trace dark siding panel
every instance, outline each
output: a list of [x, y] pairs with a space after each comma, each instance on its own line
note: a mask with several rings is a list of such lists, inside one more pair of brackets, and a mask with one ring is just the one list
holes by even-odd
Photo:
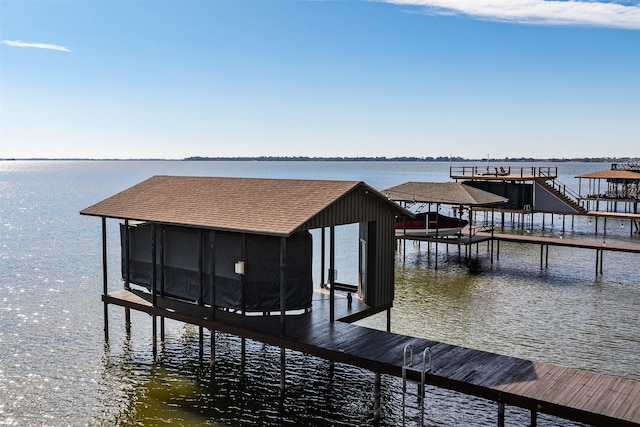
[[376, 233], [375, 250], [374, 255], [367, 260], [367, 265], [374, 269], [373, 277], [368, 277], [367, 288], [362, 298], [366, 304], [373, 307], [391, 303], [394, 296], [395, 264], [395, 211], [386, 203], [376, 196], [367, 193], [362, 189], [357, 189], [334, 203], [305, 224], [305, 229], [311, 229], [357, 223], [369, 223], [368, 227], [375, 227], [372, 231]]

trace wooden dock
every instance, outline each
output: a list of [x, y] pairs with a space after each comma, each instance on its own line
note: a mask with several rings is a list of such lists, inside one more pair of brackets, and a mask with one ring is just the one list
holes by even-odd
[[485, 233], [477, 233], [498, 242], [496, 253], [497, 258], [499, 259], [500, 249], [500, 242], [506, 242], [530, 244], [540, 244], [540, 269], [548, 268], [549, 252], [549, 246], [566, 247], [593, 250], [596, 252], [595, 263], [595, 275], [603, 274], [603, 265], [604, 253], [609, 251], [636, 254], [640, 254], [640, 245], [628, 243], [598, 241], [577, 239], [571, 239], [525, 235], [519, 235], [496, 233], [492, 235]]
[[[486, 231], [473, 231], [470, 235], [467, 227], [460, 236], [437, 237], [431, 236], [407, 235], [401, 232], [396, 232], [396, 240], [411, 240], [438, 244], [455, 245], [459, 248], [465, 246], [465, 256], [470, 256], [469, 246], [487, 242], [497, 242], [495, 253], [498, 260], [500, 255], [500, 242], [506, 242], [526, 244], [540, 244], [540, 270], [548, 267], [549, 246], [566, 247], [592, 250], [596, 250], [595, 265], [595, 271], [596, 275], [603, 273], [603, 266], [604, 252], [620, 252], [632, 254], [640, 254], [640, 245], [636, 244], [602, 240], [570, 239], [555, 237], [536, 236], [521, 234], [493, 233]], [[493, 263], [494, 248], [491, 244], [491, 259]]]
[[[640, 382], [477, 350], [358, 326], [344, 321], [358, 318], [367, 307], [354, 298], [351, 306], [347, 302], [347, 298], [338, 298], [335, 305], [336, 322], [327, 321], [330, 303], [328, 294], [323, 291], [314, 291], [312, 312], [305, 315], [287, 317], [284, 332], [278, 316], [248, 316], [217, 310], [213, 321], [210, 308], [171, 299], [157, 297], [157, 307], [151, 305], [151, 295], [139, 292], [120, 290], [103, 295], [103, 302], [147, 313], [153, 316], [155, 344], [156, 317], [172, 319], [196, 325], [214, 331], [221, 331], [283, 348], [281, 369], [284, 373], [284, 349], [291, 349], [334, 361], [360, 367], [376, 373], [402, 377], [404, 358], [403, 350], [408, 343], [414, 348], [413, 365], [420, 366], [422, 349], [429, 348], [432, 356], [432, 370], [426, 373], [425, 383], [498, 402], [498, 425], [504, 414], [504, 404], [529, 409], [532, 415], [532, 425], [536, 425], [536, 413], [543, 413], [593, 425], [640, 426]], [[419, 381], [419, 373], [408, 371], [409, 380]]]

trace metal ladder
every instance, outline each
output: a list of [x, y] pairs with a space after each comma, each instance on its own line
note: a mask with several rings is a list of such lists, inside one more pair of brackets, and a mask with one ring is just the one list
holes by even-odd
[[413, 346], [410, 344], [405, 344], [403, 355], [404, 357], [403, 361], [402, 374], [403, 386], [402, 409], [403, 427], [405, 424], [405, 417], [407, 385], [407, 372], [411, 371], [420, 373], [420, 381], [418, 385], [418, 400], [420, 407], [420, 425], [424, 427], [424, 409], [425, 393], [426, 373], [431, 371], [431, 351], [430, 347], [426, 347], [422, 353], [422, 365], [421, 369], [413, 366]]

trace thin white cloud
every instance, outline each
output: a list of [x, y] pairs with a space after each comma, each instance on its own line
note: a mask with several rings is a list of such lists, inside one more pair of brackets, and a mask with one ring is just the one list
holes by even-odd
[[559, 25], [574, 25], [595, 26], [630, 29], [640, 29], [640, 1], [611, 2], [584, 0], [580, 1], [575, 0], [455, 0], [382, 0], [383, 2], [401, 5], [421, 6], [427, 13], [439, 15], [465, 15], [480, 19], [508, 22], [532, 24]]
[[53, 50], [61, 51], [66, 52], [72, 52], [69, 48], [63, 46], [43, 43], [25, 42], [17, 40], [2, 40], [0, 43], [11, 46], [18, 47], [35, 48]]

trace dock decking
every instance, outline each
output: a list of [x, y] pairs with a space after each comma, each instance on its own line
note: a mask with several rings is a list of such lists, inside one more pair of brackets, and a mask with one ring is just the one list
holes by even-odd
[[498, 241], [506, 241], [520, 243], [531, 243], [544, 245], [569, 247], [613, 251], [631, 253], [640, 253], [640, 245], [627, 243], [599, 241], [576, 239], [569, 239], [549, 237], [495, 233], [492, 236], [488, 233], [480, 232], [479, 235], [491, 238]]
[[[286, 317], [286, 330], [282, 330], [279, 316], [253, 317], [217, 310], [215, 320], [209, 319], [211, 308], [159, 297], [155, 308], [151, 303], [151, 295], [132, 291], [120, 290], [103, 295], [104, 302], [162, 317], [172, 319], [306, 353], [337, 362], [349, 364], [375, 372], [400, 377], [402, 373], [404, 345], [411, 344], [415, 350], [413, 365], [418, 366], [423, 348], [431, 348], [432, 370], [426, 374], [426, 383], [436, 386], [531, 410], [532, 414], [543, 413], [594, 425], [640, 426], [640, 382], [477, 350], [425, 339], [376, 330], [338, 320], [334, 322], [328, 322], [329, 295], [321, 291], [314, 292], [312, 312], [306, 315]], [[346, 298], [338, 298], [335, 305], [337, 319], [357, 318], [360, 310], [365, 309], [356, 298], [349, 307]], [[419, 373], [409, 370], [408, 378], [418, 381]]]

